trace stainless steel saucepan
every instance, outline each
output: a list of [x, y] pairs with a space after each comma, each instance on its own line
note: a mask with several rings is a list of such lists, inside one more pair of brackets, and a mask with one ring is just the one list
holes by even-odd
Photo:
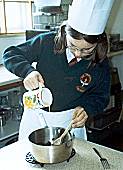
[[60, 127], [48, 127], [40, 129], [39, 129], [32, 132], [29, 136], [29, 142], [31, 143], [32, 147], [32, 153], [34, 157], [38, 162], [43, 163], [57, 163], [62, 162], [66, 160], [70, 157], [72, 151], [73, 145], [73, 137], [70, 132], [67, 133], [60, 145], [52, 145], [51, 143], [53, 139], [56, 139], [61, 136], [65, 129]]

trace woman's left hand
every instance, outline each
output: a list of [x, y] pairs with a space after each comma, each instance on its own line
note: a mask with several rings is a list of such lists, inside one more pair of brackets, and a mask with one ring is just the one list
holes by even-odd
[[85, 110], [83, 110], [85, 109], [79, 106], [77, 107], [76, 107], [74, 112], [73, 115], [73, 119], [72, 117], [73, 121], [72, 119], [73, 122], [72, 127], [74, 128], [81, 127], [85, 126], [85, 122], [87, 121], [88, 116]]

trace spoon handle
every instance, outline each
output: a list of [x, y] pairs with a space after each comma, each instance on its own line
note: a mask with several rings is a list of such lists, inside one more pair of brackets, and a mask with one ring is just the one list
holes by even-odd
[[61, 140], [68, 132], [72, 127], [72, 120], [66, 128], [62, 135], [60, 136]]

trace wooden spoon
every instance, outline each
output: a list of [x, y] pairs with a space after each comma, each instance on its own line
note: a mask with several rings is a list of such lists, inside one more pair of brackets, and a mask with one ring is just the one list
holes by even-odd
[[61, 136], [54, 140], [53, 139], [51, 143], [53, 144], [51, 145], [60, 145], [62, 142], [62, 140], [69, 131], [70, 129], [71, 131], [72, 125], [72, 121], [71, 121], [68, 126], [67, 126], [65, 130]]
[[[51, 144], [54, 145], [60, 145], [62, 142], [62, 140], [69, 131], [70, 129], [71, 131], [72, 127], [73, 121], [71, 121], [68, 126], [67, 126], [65, 130], [61, 136], [54, 140], [52, 140]], [[83, 108], [77, 107], [73, 114], [73, 119], [74, 119], [80, 115], [82, 110], [83, 110]]]

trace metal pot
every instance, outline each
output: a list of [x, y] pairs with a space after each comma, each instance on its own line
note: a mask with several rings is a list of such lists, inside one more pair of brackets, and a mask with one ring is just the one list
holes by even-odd
[[51, 144], [52, 139], [56, 139], [57, 138], [63, 133], [65, 129], [64, 128], [56, 127], [49, 127], [47, 128], [38, 129], [38, 130], [32, 132], [29, 136], [29, 141], [31, 142], [32, 146], [32, 153], [34, 157], [38, 162], [43, 163], [57, 163], [62, 162], [66, 160], [70, 157], [72, 151], [73, 143], [73, 137], [70, 132], [66, 135], [61, 144], [56, 146]]

